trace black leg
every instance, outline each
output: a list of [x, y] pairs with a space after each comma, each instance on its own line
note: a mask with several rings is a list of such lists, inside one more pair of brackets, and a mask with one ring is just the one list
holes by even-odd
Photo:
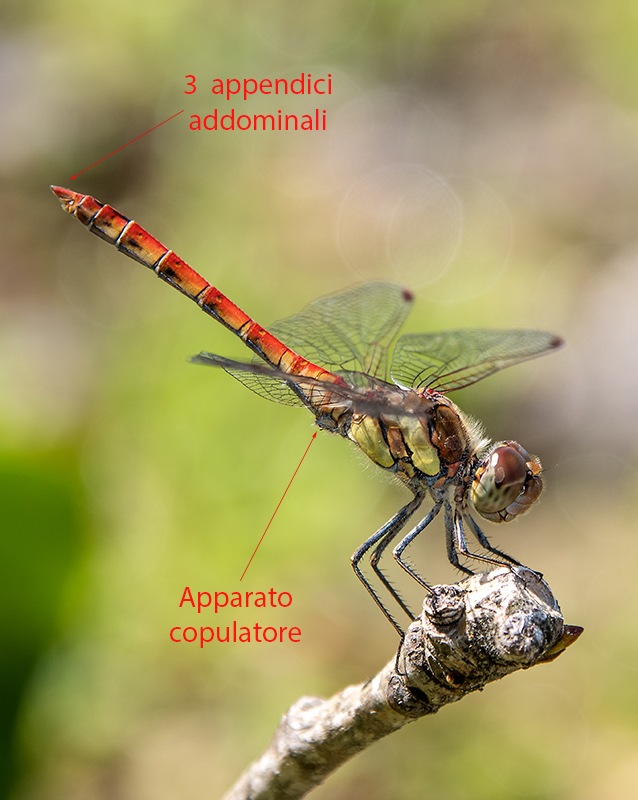
[[405, 512], [401, 520], [397, 520], [397, 525], [386, 531], [385, 535], [379, 540], [373, 550], [370, 560], [370, 565], [380, 581], [394, 598], [411, 620], [415, 620], [415, 616], [383, 571], [380, 569], [380, 559], [387, 548], [405, 524], [414, 513], [421, 503], [424, 498], [420, 495], [416, 495], [413, 501], [402, 509], [399, 513]]
[[[501, 560], [481, 554], [470, 551], [466, 541], [463, 524], [463, 516], [457, 507], [453, 511], [453, 524], [455, 544], [461, 554], [466, 557], [479, 561], [498, 566], [505, 566]], [[479, 531], [483, 540], [487, 542], [487, 538], [480, 530], [469, 515], [465, 517], [469, 521], [473, 531], [480, 543], [485, 546], [476, 532]], [[486, 549], [491, 552], [509, 558], [499, 551], [489, 545]], [[511, 559], [513, 564], [519, 564], [512, 559]], [[472, 574], [468, 569], [463, 570], [468, 571]]]
[[[388, 543], [384, 544], [385, 540], [390, 541], [394, 538], [419, 506], [423, 499], [421, 495], [417, 495], [407, 504], [403, 507], [384, 525], [361, 545], [351, 557], [352, 566], [355, 573], [386, 617], [401, 636], [403, 636], [403, 630], [385, 605], [376, 591], [365, 576], [360, 567], [360, 563], [365, 554], [378, 543], [382, 553]], [[378, 557], [373, 568], [390, 594], [411, 619], [413, 618], [411, 613], [396, 591], [377, 567]]]
[[447, 552], [450, 563], [460, 571], [470, 575], [474, 574], [470, 569], [460, 563], [459, 556], [457, 550], [457, 542], [463, 553], [463, 548], [467, 549], [463, 530], [455, 527], [452, 510], [450, 503], [446, 500], [445, 509], [445, 528]]
[[428, 513], [399, 543], [393, 550], [393, 554], [396, 560], [403, 569], [418, 583], [428, 591], [432, 591], [431, 586], [420, 576], [412, 565], [401, 557], [405, 550], [438, 514], [443, 504], [443, 499], [437, 501], [433, 507]]
[[472, 517], [468, 513], [465, 518], [478, 542], [488, 551], [498, 556], [513, 565], [518, 566], [523, 566], [520, 562], [502, 551], [491, 545], [489, 540]]

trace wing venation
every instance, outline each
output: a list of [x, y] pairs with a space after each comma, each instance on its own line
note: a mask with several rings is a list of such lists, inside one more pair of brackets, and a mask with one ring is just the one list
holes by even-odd
[[534, 358], [551, 351], [562, 345], [562, 340], [553, 334], [541, 331], [521, 329], [499, 330], [470, 328], [436, 333], [406, 334], [399, 339], [395, 348], [391, 368], [392, 379], [401, 386], [419, 388], [427, 387], [442, 392], [448, 392], [466, 387], [512, 365]]

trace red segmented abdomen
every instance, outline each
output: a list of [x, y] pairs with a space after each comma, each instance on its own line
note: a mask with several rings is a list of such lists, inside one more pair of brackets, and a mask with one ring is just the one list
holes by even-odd
[[173, 286], [195, 302], [205, 311], [242, 339], [251, 349], [271, 365], [291, 375], [305, 376], [336, 383], [344, 383], [341, 378], [308, 361], [293, 351], [253, 320], [227, 297], [207, 281], [180, 258], [134, 221], [129, 219], [110, 206], [100, 202], [93, 197], [54, 186], [53, 190], [65, 210], [79, 220], [92, 232], [113, 245], [123, 253], [151, 269], [163, 280]]

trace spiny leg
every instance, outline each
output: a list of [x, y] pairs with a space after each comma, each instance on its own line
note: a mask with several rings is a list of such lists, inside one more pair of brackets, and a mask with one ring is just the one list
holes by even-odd
[[478, 542], [488, 551], [496, 555], [515, 566], [523, 566], [520, 562], [499, 549], [493, 546], [490, 542], [488, 538], [480, 528], [474, 519], [469, 514], [465, 514], [465, 518]]
[[432, 588], [416, 571], [409, 562], [402, 559], [402, 555], [405, 550], [418, 535], [429, 525], [439, 512], [443, 504], [443, 500], [439, 499], [425, 517], [405, 536], [393, 550], [393, 556], [402, 568], [418, 583], [429, 592], [432, 592]]
[[[404, 631], [386, 607], [377, 592], [366, 578], [359, 565], [362, 559], [370, 549], [386, 537], [392, 538], [400, 530], [422, 501], [422, 497], [417, 495], [397, 512], [394, 516], [360, 546], [351, 557], [351, 561], [354, 572], [383, 613], [400, 635], [404, 636]], [[391, 595], [402, 608], [412, 618], [411, 614], [399, 596], [387, 580], [381, 579]]]
[[379, 566], [380, 559], [387, 548], [423, 501], [423, 494], [417, 494], [413, 500], [398, 512], [402, 517], [397, 520], [397, 524], [392, 526], [378, 542], [375, 547], [369, 561], [372, 569], [386, 589], [394, 598], [411, 620], [415, 620], [415, 616], [388, 578]]
[[[470, 551], [466, 540], [463, 525], [463, 516], [458, 508], [454, 508], [453, 513], [453, 525], [455, 545], [463, 556], [497, 566], [505, 566], [502, 561], [488, 556]], [[461, 567], [458, 563], [455, 565], [464, 571], [469, 572], [467, 568]], [[465, 519], [472, 520], [468, 515]], [[493, 551], [491, 547], [487, 550]], [[476, 534], [476, 529], [472, 531]], [[494, 551], [500, 555], [499, 551]], [[486, 539], [483, 533], [483, 538]], [[482, 544], [479, 538], [479, 542]]]
[[[479, 542], [485, 549], [498, 555], [507, 561], [511, 567], [512, 566], [525, 567], [525, 565], [497, 548], [493, 547], [486, 536], [472, 517], [468, 514], [466, 518], [471, 528], [473, 533]], [[541, 579], [543, 578], [543, 574], [536, 570], [531, 570]]]
[[457, 534], [453, 517], [452, 509], [449, 501], [446, 501], [445, 508], [445, 526], [446, 544], [448, 559], [452, 565], [460, 571], [470, 575], [474, 574], [472, 570], [460, 563], [459, 556], [457, 550], [457, 541], [460, 537], [462, 544], [461, 550], [467, 547], [462, 529]]

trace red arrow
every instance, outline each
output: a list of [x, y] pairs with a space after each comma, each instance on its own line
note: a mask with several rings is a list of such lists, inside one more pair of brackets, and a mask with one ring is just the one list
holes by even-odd
[[300, 467], [317, 435], [316, 431], [312, 437], [286, 488], [269, 521], [243, 572], [240, 578], [241, 583], [252, 561], [264, 538], [286, 495]]
[[80, 175], [97, 165], [101, 163], [117, 153], [161, 126], [183, 113], [184, 109], [183, 109], [178, 112], [167, 119], [159, 123], [150, 129], [136, 137], [100, 159], [72, 176], [70, 176], [70, 180], [75, 180]]

